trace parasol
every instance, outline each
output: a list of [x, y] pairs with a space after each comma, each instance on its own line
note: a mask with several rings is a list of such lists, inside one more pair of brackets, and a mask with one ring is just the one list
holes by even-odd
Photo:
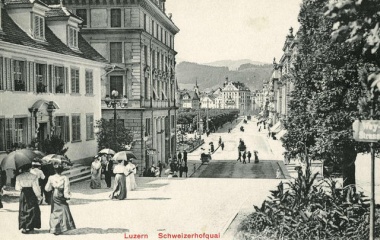
[[38, 150], [33, 150], [33, 151], [37, 156], [37, 157], [41, 159], [42, 158], [45, 156], [46, 156], [46, 154]]
[[58, 164], [67, 165], [71, 166], [72, 165], [71, 161], [64, 156], [62, 155], [54, 154], [50, 154], [48, 155], [47, 155], [41, 159], [43, 163], [48, 164]]
[[112, 160], [118, 161], [122, 160], [126, 161], [133, 158], [133, 159], [137, 159], [135, 155], [134, 155], [132, 151], [122, 151], [117, 153], [113, 156]]
[[101, 150], [101, 152], [100, 150], [98, 154], [104, 154], [115, 155], [115, 151], [111, 149], [107, 148], [104, 149]]
[[22, 149], [20, 150], [16, 150], [10, 153], [6, 156], [3, 159], [1, 163], [1, 167], [3, 170], [10, 169], [18, 169], [23, 166], [28, 164], [32, 164], [33, 159], [38, 156], [31, 150], [27, 149]]

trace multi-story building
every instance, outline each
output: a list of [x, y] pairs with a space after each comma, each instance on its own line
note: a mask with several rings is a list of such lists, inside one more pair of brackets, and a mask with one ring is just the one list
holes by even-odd
[[193, 91], [184, 90], [179, 93], [179, 100], [180, 98], [179, 106], [184, 109], [192, 109], [196, 110], [200, 108], [200, 94], [198, 85], [196, 84]]
[[6, 151], [17, 145], [28, 145], [35, 139], [41, 141], [55, 135], [64, 140], [68, 148], [67, 155], [72, 161], [92, 157], [98, 153], [97, 144], [94, 132], [94, 122], [101, 118], [101, 87], [100, 80], [106, 66], [106, 60], [99, 54], [83, 39], [80, 30], [81, 19], [59, 5], [49, 6], [39, 1], [25, 0], [16, 1], [6, 0], [4, 5], [0, 3], [0, 125], [0, 151]]
[[222, 96], [221, 107], [223, 109], [239, 109], [241, 114], [246, 115], [247, 115], [250, 110], [251, 106], [251, 91], [243, 84], [245, 83], [235, 82], [229, 81], [227, 77], [226, 80], [224, 84], [224, 86], [221, 91], [221, 98]]
[[[117, 115], [118, 121], [123, 121], [125, 126], [134, 132], [134, 142], [132, 150], [138, 158], [137, 162], [140, 166], [140, 172], [146, 166], [157, 164], [157, 161], [167, 162], [170, 156], [176, 152], [176, 111], [177, 107], [176, 100], [175, 62], [174, 37], [180, 31], [171, 19], [171, 14], [167, 15], [165, 11], [165, 0], [112, 0], [108, 1], [86, 0], [63, 0], [63, 4], [84, 20], [82, 27], [82, 33], [85, 39], [104, 57], [113, 65], [113, 69], [108, 71], [102, 78], [102, 98], [110, 97], [113, 90], [117, 90], [119, 96], [129, 99], [126, 108], [117, 108]], [[113, 109], [108, 108], [103, 100], [102, 109], [102, 117], [110, 120], [114, 118]], [[60, 0], [44, 0], [45, 2], [58, 3]]]

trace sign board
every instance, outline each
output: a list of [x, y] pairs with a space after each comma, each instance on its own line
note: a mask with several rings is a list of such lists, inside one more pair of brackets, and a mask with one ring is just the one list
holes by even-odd
[[355, 120], [353, 124], [353, 136], [354, 140], [361, 142], [378, 142], [380, 139], [380, 120], [366, 120], [358, 121], [360, 120]]

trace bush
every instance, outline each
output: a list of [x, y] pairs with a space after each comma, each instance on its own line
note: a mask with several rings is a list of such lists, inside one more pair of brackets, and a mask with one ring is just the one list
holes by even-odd
[[[336, 182], [330, 179], [314, 184], [317, 174], [311, 176], [310, 171], [306, 171], [306, 174], [299, 173], [299, 177], [285, 184], [281, 182], [275, 191], [271, 191], [271, 196], [268, 200], [264, 201], [261, 207], [254, 206], [256, 211], [251, 214], [243, 221], [239, 227], [239, 235], [244, 239], [250, 239], [260, 236], [263, 240], [266, 237], [274, 239], [369, 239], [369, 205], [364, 197], [362, 192], [356, 192], [355, 186], [347, 186], [342, 189], [336, 188]], [[283, 188], [288, 185], [288, 189]], [[377, 236], [380, 232], [376, 232]]]

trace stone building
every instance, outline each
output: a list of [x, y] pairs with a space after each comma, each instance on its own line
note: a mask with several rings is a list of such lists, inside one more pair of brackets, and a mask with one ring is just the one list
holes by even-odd
[[245, 86], [244, 83], [236, 82], [229, 81], [227, 77], [223, 87], [221, 91], [221, 97], [222, 99], [221, 104], [221, 108], [224, 109], [238, 109], [240, 110], [240, 114], [245, 115], [249, 114], [251, 107], [251, 92], [248, 87]]
[[[125, 126], [134, 132], [133, 146], [132, 150], [137, 157], [137, 163], [141, 173], [144, 167], [155, 164], [159, 161], [166, 162], [170, 156], [176, 152], [176, 114], [177, 106], [176, 99], [175, 63], [174, 37], [180, 30], [172, 21], [171, 14], [166, 14], [165, 5], [165, 0], [109, 0], [105, 1], [89, 0], [63, 0], [63, 4], [84, 20], [82, 27], [82, 33], [85, 39], [104, 57], [114, 66], [102, 78], [102, 99], [110, 97], [113, 90], [117, 90], [119, 98], [123, 97], [129, 99], [126, 108], [117, 107], [117, 121], [123, 121]], [[114, 118], [113, 109], [108, 108], [103, 100], [102, 107], [102, 114], [103, 118], [112, 120]], [[58, 3], [58, 0], [43, 0], [47, 2]]]
[[94, 132], [94, 122], [101, 118], [101, 77], [104, 73], [107, 61], [90, 46], [81, 34], [79, 26], [82, 20], [60, 5], [47, 5], [39, 1], [25, 0], [16, 1], [6, 0], [5, 5], [1, 4], [0, 17], [0, 145], [0, 151], [6, 151], [18, 146], [25, 146], [31, 144], [32, 140], [42, 141], [54, 135], [65, 141], [68, 148], [67, 155], [73, 161], [92, 157], [98, 153], [97, 144]]

